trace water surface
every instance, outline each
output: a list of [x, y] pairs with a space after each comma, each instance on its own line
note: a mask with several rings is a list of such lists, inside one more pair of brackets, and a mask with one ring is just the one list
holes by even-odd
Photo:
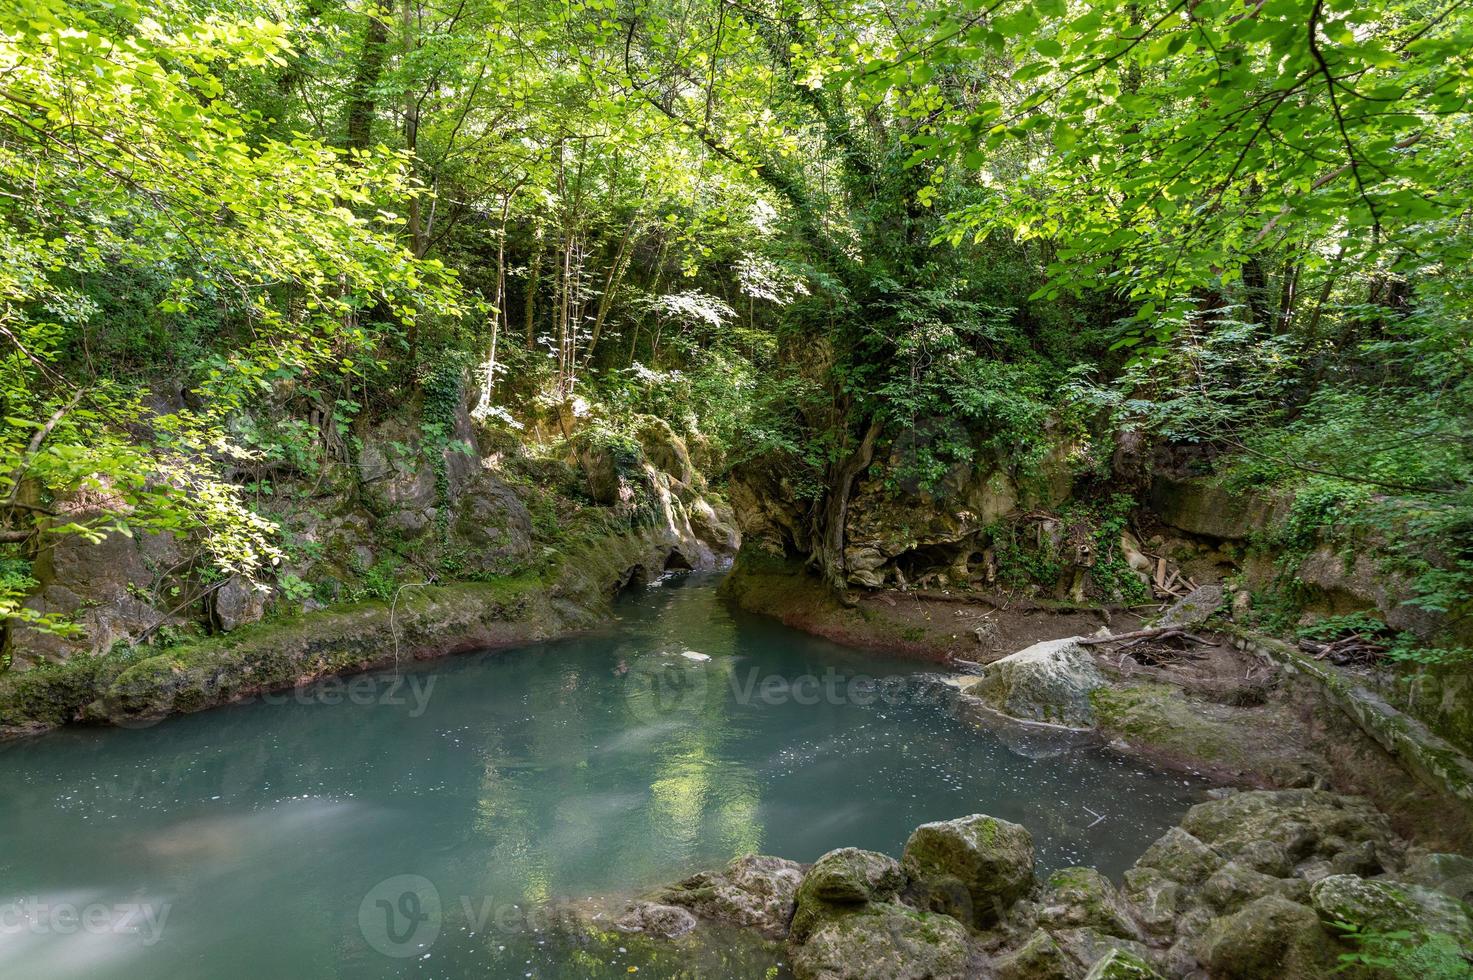
[[[69, 730], [0, 749], [0, 976], [117, 979], [173, 977], [547, 977], [671, 973], [628, 943], [570, 950], [547, 932], [546, 908], [651, 886], [754, 850], [809, 861], [835, 846], [852, 845], [898, 854], [916, 824], [980, 811], [1023, 823], [1035, 835], [1041, 871], [1084, 862], [1117, 876], [1200, 795], [1197, 782], [1149, 770], [1096, 746], [1071, 748], [977, 729], [959, 720], [947, 692], [915, 680], [925, 666], [853, 652], [724, 607], [707, 576], [668, 579], [624, 604], [618, 629], [565, 641], [453, 658], [164, 722], [137, 730]], [[725, 960], [722, 971], [760, 970], [758, 962]]]

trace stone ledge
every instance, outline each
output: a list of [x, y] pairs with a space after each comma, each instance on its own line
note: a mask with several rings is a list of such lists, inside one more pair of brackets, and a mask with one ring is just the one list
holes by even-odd
[[1467, 806], [1473, 807], [1473, 760], [1447, 741], [1434, 733], [1424, 724], [1396, 708], [1339, 667], [1310, 657], [1284, 642], [1244, 630], [1229, 629], [1234, 645], [1292, 673], [1312, 681], [1363, 730], [1412, 773], [1433, 787], [1446, 792]]

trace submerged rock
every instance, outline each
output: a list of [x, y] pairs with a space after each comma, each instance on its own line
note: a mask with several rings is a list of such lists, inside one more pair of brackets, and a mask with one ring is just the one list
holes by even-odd
[[614, 924], [614, 928], [620, 932], [639, 933], [666, 939], [678, 938], [694, 930], [697, 925], [696, 917], [684, 908], [651, 902], [638, 902], [631, 906]]
[[800, 980], [959, 980], [966, 975], [969, 956], [968, 933], [955, 919], [891, 903], [871, 903], [856, 907], [854, 911], [822, 922], [792, 954], [792, 969]]
[[747, 855], [732, 861], [722, 872], [702, 872], [687, 878], [660, 894], [660, 902], [685, 908], [701, 917], [756, 928], [768, 936], [781, 937], [786, 933], [793, 911], [796, 894], [803, 877], [803, 867], [799, 863], [775, 857], [760, 855]]
[[1031, 834], [1022, 826], [980, 814], [949, 821], [930, 823], [918, 827], [907, 841], [902, 860], [920, 905], [952, 916], [961, 921], [983, 927], [997, 921], [1019, 899], [1027, 895], [1034, 885], [1034, 855]]
[[1089, 694], [1107, 683], [1091, 656], [1073, 637], [1039, 643], [988, 665], [983, 669], [982, 679], [967, 692], [995, 710], [1014, 718], [1080, 729], [1094, 727], [1095, 715]]

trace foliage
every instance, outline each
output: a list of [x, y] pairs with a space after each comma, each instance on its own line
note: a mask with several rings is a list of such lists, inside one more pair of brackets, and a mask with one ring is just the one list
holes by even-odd
[[1456, 937], [1441, 933], [1427, 935], [1405, 930], [1386, 932], [1365, 929], [1353, 923], [1335, 922], [1334, 926], [1341, 932], [1341, 939], [1356, 947], [1352, 951], [1339, 954], [1337, 972], [1365, 970], [1399, 980], [1462, 980], [1473, 973], [1473, 968]]

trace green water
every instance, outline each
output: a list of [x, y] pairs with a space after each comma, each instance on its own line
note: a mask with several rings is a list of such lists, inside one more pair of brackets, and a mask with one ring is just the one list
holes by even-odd
[[[70, 730], [0, 749], [0, 975], [7, 977], [540, 977], [669, 975], [673, 968], [619, 938], [579, 946], [547, 927], [553, 911], [612, 893], [634, 892], [753, 850], [807, 861], [838, 845], [897, 853], [916, 824], [981, 811], [1028, 825], [1036, 839], [1041, 870], [1086, 862], [1116, 876], [1200, 796], [1196, 781], [1146, 770], [1105, 750], [978, 730], [957, 718], [949, 691], [917, 679], [923, 667], [854, 653], [725, 607], [707, 576], [661, 582], [625, 604], [618, 629], [568, 641], [445, 659], [391, 675], [376, 675], [128, 730]], [[694, 969], [698, 975], [758, 975], [778, 954], [722, 947]]]

